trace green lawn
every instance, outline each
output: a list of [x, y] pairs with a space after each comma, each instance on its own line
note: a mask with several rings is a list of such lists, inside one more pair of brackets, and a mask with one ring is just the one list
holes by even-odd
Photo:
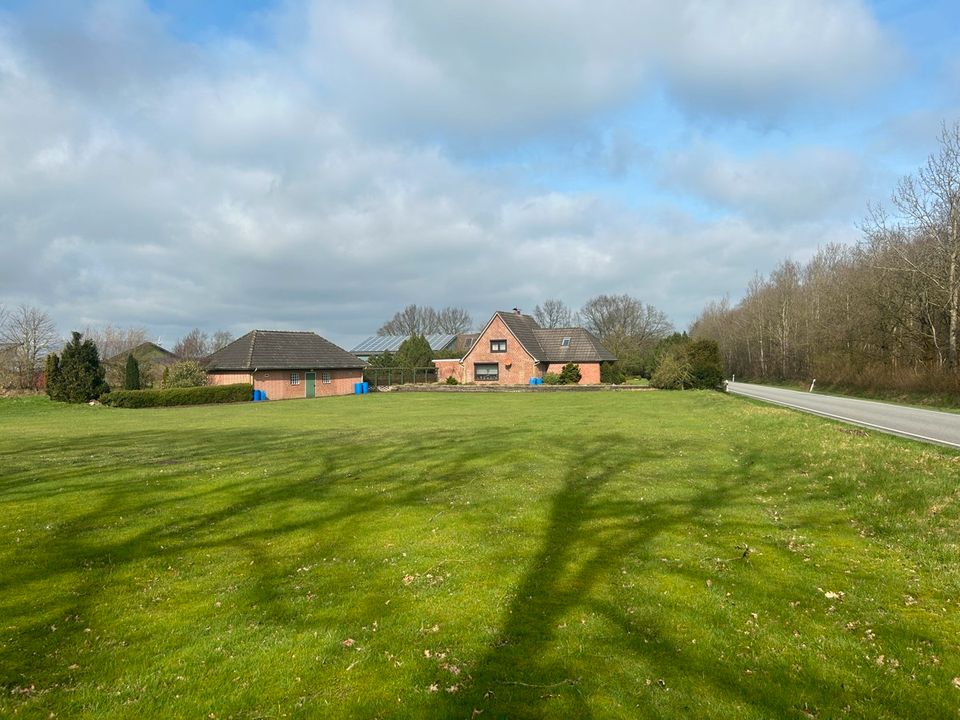
[[0, 716], [78, 718], [473, 717], [714, 717], [718, 718], [957, 717], [960, 694], [960, 454], [714, 393], [398, 394], [180, 409], [130, 410], [57, 405], [42, 399], [0, 400]]

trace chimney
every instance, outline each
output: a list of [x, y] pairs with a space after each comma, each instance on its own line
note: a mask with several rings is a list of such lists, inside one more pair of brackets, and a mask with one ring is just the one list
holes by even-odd
[[521, 313], [521, 309], [516, 307], [515, 307], [512, 309], [515, 314], [520, 315]]

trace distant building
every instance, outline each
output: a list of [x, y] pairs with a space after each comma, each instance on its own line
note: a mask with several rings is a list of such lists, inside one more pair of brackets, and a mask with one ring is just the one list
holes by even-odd
[[[400, 346], [410, 337], [403, 335], [375, 335], [368, 338], [354, 348], [350, 352], [365, 361], [383, 354], [387, 352], [396, 353]], [[455, 334], [432, 334], [424, 336], [434, 353], [453, 351], [457, 348], [459, 336]]]
[[213, 384], [252, 383], [255, 389], [264, 391], [268, 399], [312, 398], [322, 396], [351, 394], [355, 383], [361, 382], [366, 362], [313, 332], [253, 330], [211, 355], [206, 364], [209, 381]]
[[159, 387], [164, 368], [182, 360], [177, 355], [152, 342], [145, 342], [129, 350], [119, 353], [104, 361], [107, 383], [114, 389], [123, 388], [127, 358], [131, 354], [137, 361], [140, 368], [141, 381], [144, 386], [150, 386]]
[[437, 368], [439, 382], [451, 376], [461, 382], [488, 382], [500, 384], [528, 384], [531, 377], [541, 378], [546, 372], [559, 373], [565, 364], [574, 363], [579, 367], [581, 374], [580, 384], [599, 384], [601, 363], [616, 361], [615, 356], [603, 346], [598, 338], [584, 328], [541, 328], [533, 318], [515, 309], [511, 312], [498, 311], [469, 345], [461, 357], [433, 361]]

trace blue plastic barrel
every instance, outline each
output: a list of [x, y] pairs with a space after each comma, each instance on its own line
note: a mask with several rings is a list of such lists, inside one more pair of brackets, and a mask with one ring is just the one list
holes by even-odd
[[365, 381], [365, 382], [360, 383], [362, 384], [362, 390], [363, 394], [368, 394], [369, 392], [369, 383]]
[[263, 400], [263, 391], [256, 389], [253, 392], [253, 401], [258, 402]]
[[358, 395], [362, 394], [362, 383], [354, 383], [354, 395]]

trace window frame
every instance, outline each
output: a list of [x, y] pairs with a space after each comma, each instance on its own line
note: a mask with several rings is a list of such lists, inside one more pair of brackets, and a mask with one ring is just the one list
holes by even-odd
[[[499, 363], [474, 363], [474, 381], [481, 382], [499, 382]], [[485, 373], [481, 376], [478, 372], [479, 367], [488, 368], [495, 368], [495, 373], [491, 374]]]
[[490, 339], [490, 353], [507, 353], [507, 339]]
[[332, 381], [332, 373], [328, 370], [321, 370], [320, 374], [321, 376], [321, 384], [330, 384]]
[[561, 346], [564, 347], [569, 347], [572, 339], [570, 336], [563, 336], [561, 342]]
[[299, 372], [291, 372], [290, 375], [289, 382], [291, 386], [297, 386], [301, 384], [301, 378]]

